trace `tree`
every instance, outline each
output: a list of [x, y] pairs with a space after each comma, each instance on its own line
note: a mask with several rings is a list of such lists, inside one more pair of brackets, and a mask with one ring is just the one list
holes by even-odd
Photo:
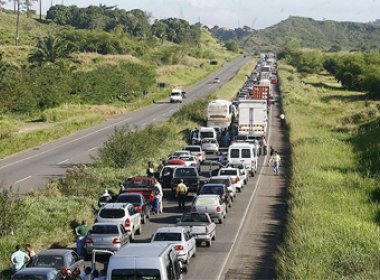
[[32, 8], [33, 2], [37, 2], [39, 0], [24, 0], [23, 3], [23, 8], [25, 8], [27, 13], [27, 17], [29, 18], [30, 16], [31, 6]]
[[239, 52], [239, 45], [237, 41], [238, 40], [232, 39], [228, 40], [225, 44], [225, 48], [226, 46], [227, 50], [234, 52]]
[[73, 44], [69, 42], [58, 36], [49, 35], [39, 39], [37, 45], [37, 50], [29, 55], [29, 60], [31, 63], [35, 63], [39, 65], [50, 62], [50, 63], [54, 63], [63, 58], [70, 58], [71, 54], [75, 49]]
[[4, 78], [5, 74], [7, 68], [5, 63], [3, 61], [3, 54], [5, 53], [1, 52], [0, 53], [0, 84], [1, 84]]

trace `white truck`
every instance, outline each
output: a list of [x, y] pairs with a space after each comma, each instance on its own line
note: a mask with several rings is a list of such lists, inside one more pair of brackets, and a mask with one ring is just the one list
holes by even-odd
[[239, 105], [238, 110], [239, 114], [238, 129], [238, 135], [245, 135], [256, 138], [267, 135], [266, 134], [268, 120], [267, 115], [267, 101], [263, 99], [254, 100], [256, 99], [252, 99], [250, 100], [242, 100]]
[[172, 90], [170, 97], [170, 103], [178, 103], [176, 102], [182, 103], [184, 95], [184, 93], [181, 89], [177, 88], [176, 88]]
[[232, 103], [232, 102], [224, 100], [213, 100], [208, 104], [207, 113], [207, 126], [210, 127], [218, 127], [222, 129], [224, 128], [228, 128], [233, 120], [236, 114], [236, 108]]

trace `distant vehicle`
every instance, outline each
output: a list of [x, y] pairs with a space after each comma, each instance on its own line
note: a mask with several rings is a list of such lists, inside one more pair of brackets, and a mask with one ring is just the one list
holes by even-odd
[[254, 137], [258, 137], [265, 136], [267, 128], [268, 123], [267, 112], [267, 100], [242, 100], [239, 105], [238, 109], [239, 113], [238, 124], [238, 135], [245, 135]]
[[171, 155], [174, 157], [179, 158], [181, 156], [191, 156], [191, 152], [187, 150], [178, 150], [180, 151], [176, 151]]
[[76, 269], [83, 269], [84, 261], [79, 257], [75, 251], [68, 249], [47, 249], [49, 250], [44, 250], [39, 253], [33, 260], [30, 267], [49, 268], [53, 268], [59, 270], [64, 267], [73, 271]]
[[226, 217], [227, 211], [227, 207], [225, 203], [223, 203], [219, 195], [215, 194], [213, 195], [200, 195], [194, 198], [192, 203], [191, 212], [194, 213], [204, 214], [205, 213], [209, 214], [212, 219], [217, 219], [220, 225], [221, 224], [223, 223], [223, 219]]
[[133, 177], [127, 178], [124, 182], [124, 186], [125, 188], [123, 193], [138, 193], [142, 194], [148, 203], [152, 203], [153, 202], [154, 192], [154, 185], [155, 183], [154, 178], [141, 176], [135, 176], [137, 177]]
[[244, 178], [243, 172], [240, 169], [236, 168], [226, 167], [228, 168], [221, 168], [219, 171], [218, 176], [229, 176], [232, 180], [236, 188], [239, 192], [241, 192], [244, 184], [243, 182]]
[[218, 140], [218, 136], [216, 130], [212, 127], [201, 127], [200, 130], [200, 137], [201, 139], [208, 138], [212, 138]]
[[199, 195], [216, 194], [220, 196], [221, 201], [227, 205], [229, 207], [231, 207], [231, 198], [230, 193], [228, 189], [226, 184], [224, 182], [222, 183], [208, 183], [202, 186], [202, 187], [199, 192]]
[[107, 223], [122, 224], [126, 230], [130, 231], [131, 235], [130, 240], [133, 241], [135, 237], [135, 234], [142, 234], [142, 228], [141, 217], [140, 213], [135, 210], [134, 204], [126, 203], [110, 203], [101, 208], [96, 217], [95, 223]]
[[94, 249], [101, 250], [106, 250], [114, 252], [120, 250], [121, 247], [126, 244], [130, 241], [130, 236], [131, 236], [130, 232], [125, 230], [124, 226], [120, 224], [106, 223], [97, 223], [93, 225], [86, 238], [86, 244], [85, 246], [87, 254], [91, 254]]
[[238, 163], [234, 162], [236, 163], [228, 163], [226, 167], [234, 168], [238, 168], [240, 171], [240, 177], [243, 182], [244, 186], [245, 185], [247, 184], [249, 179], [249, 175], [244, 163]]
[[200, 163], [197, 157], [193, 156], [180, 156], [179, 159], [183, 160], [185, 162], [185, 166], [191, 166], [196, 167], [199, 171], [200, 169]]
[[156, 230], [151, 239], [151, 243], [156, 243], [173, 244], [174, 248], [178, 253], [178, 259], [187, 264], [189, 264], [191, 257], [196, 256], [196, 243], [195, 238], [191, 235], [189, 227], [163, 227]]
[[230, 164], [244, 163], [246, 169], [247, 169], [253, 178], [254, 175], [257, 171], [258, 166], [257, 159], [257, 152], [256, 147], [254, 144], [243, 142], [237, 142], [229, 146], [228, 155], [228, 160]]
[[170, 102], [173, 103], [182, 103], [183, 99], [183, 94], [181, 89], [173, 89], [170, 96]]
[[[233, 120], [236, 114], [236, 108], [232, 103], [231, 101], [223, 100], [213, 100], [208, 104], [207, 111], [207, 127], [209, 127], [228, 128]], [[214, 138], [212, 137], [203, 137], [206, 138]]]
[[54, 268], [46, 268], [32, 267], [30, 268], [24, 268], [16, 272], [11, 279], [14, 280], [56, 280], [60, 279], [60, 276], [58, 270]]
[[201, 214], [197, 213], [187, 213], [183, 214], [176, 225], [177, 226], [181, 226], [190, 227], [190, 231], [192, 235], [195, 239], [197, 245], [201, 245], [205, 241], [207, 246], [211, 247], [212, 241], [216, 239], [216, 227], [215, 223], [211, 220], [210, 216], [206, 213]]
[[181, 271], [186, 271], [186, 268], [182, 266], [178, 258], [178, 254], [171, 244], [135, 243], [137, 244], [128, 244], [119, 251], [109, 258], [107, 273], [107, 279], [130, 279], [173, 280], [178, 280], [182, 279]]
[[123, 193], [118, 196], [118, 197], [116, 201], [118, 203], [131, 203], [135, 208], [135, 210], [141, 214], [141, 220], [142, 224], [145, 224], [146, 220], [150, 217], [151, 207], [151, 203], [147, 202], [143, 195], [139, 193]]
[[203, 138], [202, 141], [201, 145], [202, 149], [203, 150], [207, 153], [217, 154], [219, 150], [219, 144], [217, 140], [213, 138]]
[[217, 77], [214, 79], [214, 83], [220, 83], [220, 79], [221, 78]]
[[209, 184], [225, 184], [231, 197], [232, 202], [236, 196], [237, 192], [237, 190], [241, 191], [241, 184], [236, 183], [236, 179], [230, 176], [226, 175], [227, 176], [215, 176], [211, 177], [208, 183]]
[[171, 185], [172, 192], [175, 193], [176, 188], [179, 183], [180, 183], [181, 179], [183, 180], [188, 189], [188, 195], [191, 194], [195, 195], [198, 193], [199, 189], [203, 184], [206, 180], [207, 179], [200, 176], [196, 167], [177, 167], [174, 171], [172, 180]]
[[206, 156], [204, 151], [203, 151], [201, 146], [199, 145], [190, 145], [185, 148], [185, 150], [191, 151], [190, 152], [192, 155], [197, 157], [200, 163], [202, 163], [205, 159], [206, 161]]

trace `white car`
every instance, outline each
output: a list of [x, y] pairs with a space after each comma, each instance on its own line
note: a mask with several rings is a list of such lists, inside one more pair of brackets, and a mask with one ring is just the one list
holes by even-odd
[[226, 203], [222, 202], [222, 201], [219, 195], [212, 195], [206, 194], [208, 195], [199, 195], [195, 197], [192, 203], [191, 212], [194, 213], [198, 213], [202, 214], [207, 213], [213, 219], [217, 219], [220, 225], [221, 223], [222, 225], [223, 220], [226, 216], [227, 212], [227, 207]]
[[213, 138], [203, 138], [201, 144], [202, 150], [204, 150], [207, 154], [207, 152], [215, 154], [217, 154], [219, 150], [219, 145], [217, 140]]
[[208, 183], [213, 184], [223, 184], [227, 185], [227, 188], [230, 194], [231, 200], [233, 201], [236, 196], [238, 188], [237, 185], [232, 177], [228, 176], [214, 176], [212, 177], [211, 177]]
[[199, 145], [190, 145], [186, 147], [185, 150], [190, 151], [190, 152], [192, 155], [197, 157], [200, 163], [201, 163], [206, 160], [206, 155], [204, 151], [203, 151], [201, 146]]
[[235, 183], [236, 187], [240, 192], [243, 187], [243, 177], [241, 172], [240, 169], [236, 168], [228, 167], [226, 168], [221, 168], [218, 173], [218, 176], [228, 176], [232, 178], [234, 183]]
[[181, 156], [191, 156], [191, 155], [190, 151], [184, 150], [178, 150], [180, 151], [175, 151], [171, 156], [171, 158], [179, 158]]
[[183, 95], [182, 90], [178, 89], [173, 89], [170, 96], [170, 103], [178, 103], [176, 102], [182, 103], [183, 99]]
[[225, 167], [237, 168], [240, 169], [240, 177], [243, 182], [244, 186], [245, 185], [248, 183], [249, 175], [248, 171], [243, 163], [227, 163], [229, 164]]
[[196, 167], [199, 171], [200, 165], [200, 164], [197, 157], [193, 156], [187, 156], [183, 155], [179, 157], [179, 159], [184, 161], [185, 162], [185, 166], [191, 166]]
[[192, 235], [189, 227], [164, 227], [157, 229], [153, 236], [152, 235], [151, 243], [162, 243], [173, 244], [173, 248], [175, 249], [178, 254], [178, 259], [184, 263], [189, 264], [191, 257], [196, 256], [196, 240]]
[[135, 234], [141, 234], [142, 232], [141, 214], [135, 210], [135, 208], [132, 204], [128, 203], [109, 203], [100, 209], [96, 217], [95, 223], [105, 223], [122, 224], [126, 230], [131, 232], [131, 238], [130, 236], [131, 241], [134, 240]]

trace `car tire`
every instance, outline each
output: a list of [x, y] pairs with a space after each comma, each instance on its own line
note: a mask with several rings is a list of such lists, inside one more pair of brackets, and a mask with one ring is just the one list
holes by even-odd
[[219, 220], [218, 218], [218, 223], [221, 224], [223, 223], [223, 221], [221, 217]]
[[206, 242], [206, 246], [208, 247], [211, 247], [212, 241], [210, 240]]
[[143, 215], [141, 221], [142, 224], [145, 224], [146, 220], [146, 215]]
[[215, 241], [216, 239], [216, 233], [215, 233], [211, 240]]
[[187, 261], [186, 259], [185, 264], [189, 265], [190, 263], [190, 256], [188, 253], [187, 257]]
[[130, 242], [132, 243], [133, 242], [135, 238], [135, 233], [133, 228], [130, 236]]
[[250, 173], [251, 177], [254, 177], [255, 175], [255, 174], [252, 170]]

